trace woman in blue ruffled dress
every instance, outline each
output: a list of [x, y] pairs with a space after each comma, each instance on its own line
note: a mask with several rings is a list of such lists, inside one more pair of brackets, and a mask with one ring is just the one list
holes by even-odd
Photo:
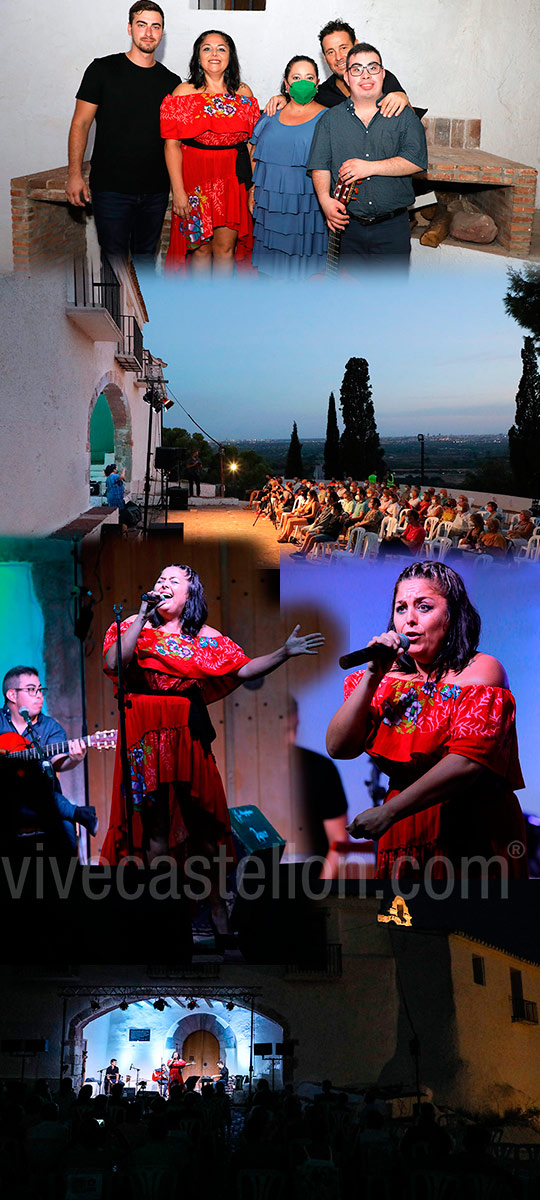
[[251, 140], [255, 182], [249, 199], [254, 218], [254, 245], [252, 262], [261, 275], [301, 280], [325, 271], [328, 239], [327, 227], [310, 179], [306, 172], [306, 166], [316, 125], [325, 109], [314, 100], [318, 84], [318, 70], [314, 61], [304, 56], [295, 56], [287, 65], [282, 86], [288, 102], [274, 117], [263, 114], [255, 126]]

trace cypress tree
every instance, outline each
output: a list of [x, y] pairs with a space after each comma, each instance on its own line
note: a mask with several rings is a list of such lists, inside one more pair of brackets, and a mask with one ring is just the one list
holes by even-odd
[[522, 328], [530, 331], [536, 343], [540, 343], [540, 268], [533, 264], [526, 264], [521, 271], [513, 268], [508, 269], [508, 289], [503, 301], [507, 314], [513, 317]]
[[326, 438], [324, 450], [324, 476], [326, 480], [334, 478], [339, 478], [341, 474], [341, 457], [339, 428], [338, 428], [334, 393], [332, 391], [329, 398], [326, 434]]
[[285, 467], [285, 478], [303, 477], [302, 445], [299, 441], [296, 422], [294, 422]]
[[346, 365], [340, 393], [340, 404], [343, 416], [344, 427], [340, 442], [343, 472], [357, 479], [365, 479], [371, 474], [382, 475], [386, 468], [377, 430], [373, 404], [371, 399], [372, 391], [370, 383], [368, 362], [363, 358], [350, 358]]
[[540, 380], [537, 357], [533, 337], [526, 337], [521, 355], [523, 366], [522, 374], [516, 396], [516, 407], [515, 422], [508, 432], [511, 468], [519, 494], [536, 498], [540, 497]]

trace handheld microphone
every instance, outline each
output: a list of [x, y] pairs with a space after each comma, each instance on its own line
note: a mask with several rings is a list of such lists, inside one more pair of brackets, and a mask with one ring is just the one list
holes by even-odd
[[[339, 660], [340, 667], [344, 669], [351, 669], [364, 663], [387, 657], [392, 658], [396, 653], [394, 650], [383, 643], [375, 643], [374, 645], [365, 647], [355, 652], [342, 656]], [[399, 637], [401, 652], [403, 653], [407, 651], [411, 642], [403, 633]]]
[[151, 605], [157, 606], [166, 599], [169, 597], [165, 597], [158, 593], [152, 590], [142, 593], [141, 600], [144, 602]]

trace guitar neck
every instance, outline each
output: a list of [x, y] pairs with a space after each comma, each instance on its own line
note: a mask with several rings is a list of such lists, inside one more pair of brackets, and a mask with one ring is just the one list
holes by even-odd
[[329, 230], [329, 235], [325, 273], [327, 278], [333, 278], [338, 275], [340, 254], [341, 236], [340, 232]]
[[[67, 740], [62, 742], [54, 743], [41, 747], [39, 751], [32, 745], [28, 746], [23, 750], [13, 751], [9, 751], [9, 757], [26, 760], [39, 759], [47, 759], [52, 758], [58, 755], [69, 753], [69, 744]], [[87, 747], [92, 746], [92, 736], [90, 735], [81, 739]]]

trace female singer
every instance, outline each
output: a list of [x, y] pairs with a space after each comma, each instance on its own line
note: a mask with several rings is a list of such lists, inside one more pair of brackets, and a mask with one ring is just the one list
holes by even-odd
[[[315, 654], [325, 639], [318, 633], [300, 637], [298, 625], [282, 647], [270, 653], [250, 660], [232, 640], [207, 624], [207, 607], [200, 578], [190, 566], [166, 566], [152, 591], [142, 600], [138, 614], [128, 617], [121, 625], [123, 670], [130, 703], [125, 715], [133, 798], [133, 837], [135, 853], [144, 856], [148, 862], [165, 853], [183, 860], [189, 839], [189, 852], [214, 857], [218, 845], [224, 845], [234, 861], [230, 823], [224, 790], [211, 749], [214, 732], [205, 706], [224, 697], [245, 681], [264, 677], [296, 655]], [[120, 755], [117, 748], [110, 823], [102, 853], [104, 861], [115, 864], [127, 853], [125, 805]], [[114, 679], [117, 665], [117, 633], [115, 624], [108, 631], [104, 642], [105, 670]]]
[[[369, 644], [388, 647], [388, 654], [376, 656], [365, 670], [346, 678], [344, 703], [332, 719], [327, 734], [327, 749], [334, 758], [353, 758], [366, 751], [389, 778], [389, 789], [383, 806], [361, 812], [349, 828], [353, 836], [378, 840], [377, 875], [395, 877], [429, 865], [432, 878], [443, 878], [448, 870], [465, 873], [465, 860], [477, 856], [476, 873], [492, 874], [496, 855], [511, 877], [526, 877], [525, 832], [521, 811], [513, 790], [524, 786], [520, 769], [515, 724], [515, 705], [502, 664], [489, 654], [479, 652], [480, 618], [470, 601], [460, 576], [444, 563], [427, 561], [410, 564], [396, 582], [388, 631], [373, 638]], [[406, 655], [401, 652], [399, 635], [405, 635], [410, 642]]]

